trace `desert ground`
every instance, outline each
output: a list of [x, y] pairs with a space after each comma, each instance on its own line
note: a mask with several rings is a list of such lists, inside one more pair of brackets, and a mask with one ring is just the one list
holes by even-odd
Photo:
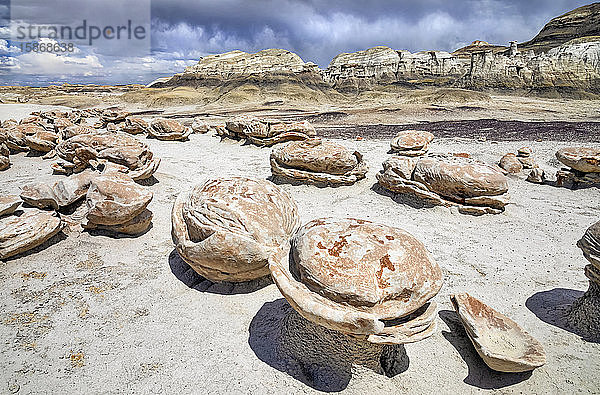
[[[304, 185], [280, 184], [296, 200], [303, 223], [322, 216], [362, 218], [405, 229], [423, 242], [444, 271], [444, 286], [435, 299], [440, 307], [438, 332], [427, 340], [403, 346], [386, 346], [380, 360], [353, 360], [353, 340], [305, 321], [293, 311], [268, 277], [245, 284], [213, 284], [198, 275], [177, 256], [170, 236], [172, 204], [178, 194], [211, 177], [244, 176], [269, 179], [269, 149], [206, 134], [193, 134], [187, 142], [145, 140], [162, 162], [149, 187], [155, 196], [148, 208], [154, 213], [153, 228], [139, 237], [117, 237], [106, 234], [66, 230], [38, 248], [0, 264], [0, 393], [302, 393], [339, 392], [351, 394], [428, 393], [600, 393], [600, 344], [585, 341], [564, 323], [563, 310], [589, 286], [582, 268], [588, 263], [575, 243], [592, 223], [600, 220], [600, 188], [572, 189], [527, 183], [524, 175], [509, 177], [511, 203], [502, 215], [467, 216], [452, 208], [423, 206], [416, 200], [386, 193], [377, 188], [375, 175], [388, 155], [390, 138], [397, 129], [426, 120], [437, 135], [429, 152], [467, 152], [486, 163], [496, 163], [501, 156], [528, 144], [536, 160], [551, 178], [561, 166], [553, 154], [561, 147], [580, 145], [600, 148], [600, 107], [597, 101], [529, 98], [497, 95], [483, 102], [435, 104], [426, 101], [374, 106], [326, 104], [309, 108], [297, 105], [227, 105], [152, 107], [142, 103], [121, 103], [133, 111], [160, 110], [161, 115], [187, 120], [194, 116], [218, 120], [240, 114], [310, 120], [320, 133], [362, 153], [370, 167], [367, 177], [352, 186], [329, 188]], [[467, 292], [518, 322], [544, 345], [548, 362], [531, 373], [497, 373], [489, 369], [476, 353], [449, 301], [450, 294]], [[12, 168], [0, 173], [0, 194], [15, 194], [27, 183], [61, 179], [40, 156], [11, 155]], [[61, 106], [29, 104], [0, 104], [0, 120], [23, 118], [33, 111]]]

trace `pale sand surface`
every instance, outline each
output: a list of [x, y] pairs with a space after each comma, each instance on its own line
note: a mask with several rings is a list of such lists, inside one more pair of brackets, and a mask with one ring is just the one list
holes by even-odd
[[[71, 232], [66, 238], [0, 265], [0, 393], [107, 393], [124, 392], [147, 393], [311, 393], [324, 389], [359, 394], [422, 393], [473, 393], [496, 389], [500, 393], [600, 393], [600, 344], [589, 343], [561, 327], [559, 304], [567, 304], [588, 287], [583, 268], [587, 262], [575, 244], [588, 226], [600, 219], [600, 188], [574, 190], [527, 183], [523, 177], [510, 177], [511, 203], [504, 214], [469, 217], [447, 208], [418, 208], [373, 191], [375, 175], [388, 155], [388, 140], [338, 141], [363, 153], [371, 168], [366, 179], [352, 186], [335, 188], [282, 185], [296, 200], [303, 222], [322, 216], [363, 218], [406, 229], [423, 242], [443, 269], [445, 284], [435, 299], [440, 306], [439, 332], [429, 339], [405, 346], [405, 353], [393, 378], [348, 363], [326, 370], [284, 363], [269, 347], [276, 342], [268, 335], [280, 330], [273, 316], [288, 311], [276, 286], [266, 281], [239, 286], [201, 282], [175, 258], [170, 233], [170, 209], [177, 194], [210, 177], [229, 176], [270, 177], [269, 150], [207, 135], [192, 135], [188, 143], [145, 140], [162, 162], [151, 187], [155, 197], [149, 207], [154, 214], [153, 229], [138, 238], [120, 238]], [[466, 291], [518, 322], [545, 346], [548, 363], [531, 374], [499, 374], [489, 370], [477, 355], [452, 311], [449, 295]], [[495, 142], [452, 138], [435, 140], [430, 152], [469, 152], [476, 158], [493, 164], [504, 154], [529, 144], [539, 165], [552, 176], [559, 166], [553, 155], [557, 149], [577, 142], [529, 141]], [[17, 193], [27, 182], [60, 180], [51, 172], [49, 160], [19, 154], [11, 156], [12, 168], [0, 173], [0, 194]], [[0, 106], [0, 119], [25, 117], [35, 106]], [[298, 333], [298, 337], [310, 338], [311, 333]]]

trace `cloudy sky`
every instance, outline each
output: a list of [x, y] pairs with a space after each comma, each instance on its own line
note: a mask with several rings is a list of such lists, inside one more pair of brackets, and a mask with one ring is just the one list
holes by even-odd
[[[306, 61], [312, 61], [324, 68], [337, 53], [356, 51], [378, 45], [413, 51], [432, 49], [452, 51], [475, 40], [483, 40], [496, 44], [507, 44], [509, 40], [525, 41], [533, 37], [551, 18], [591, 2], [575, 0], [420, 0], [245, 0], [129, 0], [124, 8], [107, 6], [107, 0], [0, 0], [0, 17], [10, 15], [9, 23], [0, 28], [0, 84], [44, 85], [54, 82], [117, 84], [122, 83], [147, 83], [158, 77], [180, 72], [203, 56], [237, 49], [249, 52], [275, 47], [288, 49], [299, 54]], [[131, 20], [149, 30], [144, 41], [122, 40], [123, 46], [116, 45], [116, 41], [76, 42], [72, 52], [64, 53], [27, 52], [15, 36], [15, 24], [59, 24], [76, 26], [83, 19], [92, 20], [101, 28]], [[51, 44], [65, 42], [58, 39], [36, 37], [34, 41]]]

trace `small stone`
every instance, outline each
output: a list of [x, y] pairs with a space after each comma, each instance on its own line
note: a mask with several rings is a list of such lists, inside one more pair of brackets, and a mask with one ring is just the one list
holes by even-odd
[[516, 155], [512, 153], [508, 153], [502, 157], [499, 163], [499, 166], [506, 171], [511, 174], [518, 174], [523, 170], [523, 166], [519, 160], [517, 159]]
[[526, 180], [533, 183], [542, 184], [544, 183], [546, 179], [544, 170], [539, 168], [536, 168], [532, 169], [528, 176]]

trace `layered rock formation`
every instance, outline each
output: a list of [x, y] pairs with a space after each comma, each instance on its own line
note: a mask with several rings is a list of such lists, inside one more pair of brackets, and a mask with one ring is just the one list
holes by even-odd
[[281, 49], [266, 49], [253, 54], [240, 51], [233, 51], [221, 54], [207, 56], [200, 59], [197, 64], [186, 68], [183, 73], [177, 74], [167, 80], [163, 79], [157, 80], [150, 84], [149, 87], [192, 86], [218, 86], [224, 83], [247, 82], [260, 82], [264, 84], [274, 83], [299, 82], [313, 86], [325, 86], [320, 76], [318, 67], [313, 63], [305, 63], [297, 54]]

